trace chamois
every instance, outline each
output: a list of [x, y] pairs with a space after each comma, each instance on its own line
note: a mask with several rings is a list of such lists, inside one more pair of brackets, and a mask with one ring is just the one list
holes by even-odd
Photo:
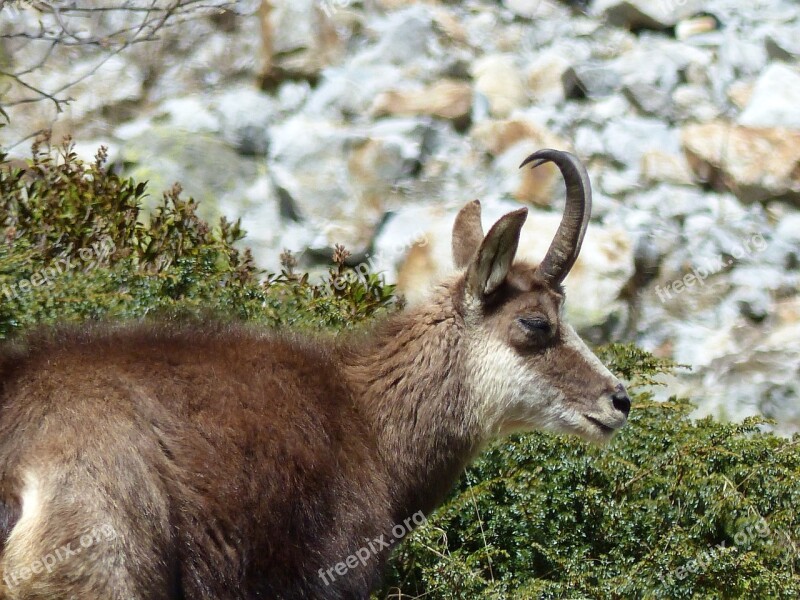
[[0, 598], [25, 600], [63, 598], [108, 600], [217, 599], [365, 599], [378, 583], [399, 526], [410, 528], [442, 502], [465, 467], [488, 441], [510, 432], [537, 429], [571, 433], [602, 443], [626, 423], [631, 402], [624, 388], [562, 319], [563, 281], [577, 258], [590, 216], [591, 194], [587, 172], [572, 154], [546, 149], [527, 157], [522, 166], [553, 161], [566, 180], [567, 198], [563, 220], [541, 264], [513, 263], [527, 209], [507, 213], [483, 236], [478, 200], [464, 206], [454, 222], [452, 249], [457, 273], [434, 289], [427, 304], [391, 314], [364, 332], [328, 337], [217, 324], [200, 327], [146, 324], [55, 329], [6, 344], [0, 353]]

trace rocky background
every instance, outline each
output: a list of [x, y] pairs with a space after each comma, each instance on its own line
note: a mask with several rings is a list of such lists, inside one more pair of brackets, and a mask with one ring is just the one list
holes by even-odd
[[[109, 146], [113, 166], [164, 189], [177, 180], [201, 203], [206, 216], [240, 217], [259, 264], [276, 270], [281, 250], [289, 248], [312, 270], [330, 259], [332, 245], [343, 242], [355, 260], [387, 273], [411, 302], [421, 301], [430, 282], [450, 270], [450, 229], [456, 209], [473, 198], [482, 199], [486, 228], [501, 214], [523, 204], [531, 207], [520, 254], [540, 260], [560, 219], [564, 185], [551, 165], [521, 172], [517, 166], [528, 153], [543, 147], [566, 148], [586, 161], [594, 186], [594, 213], [581, 257], [567, 281], [569, 318], [592, 340], [628, 339], [692, 367], [659, 393], [686, 393], [701, 403], [698, 413], [736, 419], [757, 412], [776, 419], [782, 433], [800, 429], [800, 8], [795, 0], [599, 0], [567, 3], [548, 0], [473, 0], [461, 2], [394, 0], [246, 0], [204, 18], [180, 20], [155, 39], [111, 54], [100, 45], [58, 49], [32, 81], [46, 90], [86, 77], [68, 90], [73, 99], [59, 114], [48, 101], [14, 105], [0, 144], [21, 157], [27, 154], [25, 138], [38, 129], [52, 126], [56, 137], [72, 132], [80, 153], [90, 158], [101, 143]], [[42, 17], [33, 4], [3, 5], [0, 33], [35, 29]], [[0, 58], [5, 65], [37, 60], [35, 44], [5, 37]], [[83, 32], [90, 36], [121, 25], [122, 12], [86, 16]]]

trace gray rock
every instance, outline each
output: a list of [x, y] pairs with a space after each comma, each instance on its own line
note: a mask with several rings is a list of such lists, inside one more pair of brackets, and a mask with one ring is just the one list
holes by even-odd
[[277, 99], [279, 111], [284, 114], [297, 112], [307, 100], [311, 92], [311, 87], [309, 83], [305, 81], [298, 82], [286, 81], [278, 88]]
[[562, 84], [564, 88], [564, 95], [568, 98], [595, 98], [612, 95], [621, 88], [621, 76], [606, 62], [586, 62], [581, 64], [572, 66], [566, 69], [562, 76]]
[[365, 248], [394, 193], [394, 188], [412, 173], [421, 156], [427, 124], [419, 119], [387, 119], [368, 127], [348, 127], [299, 115], [273, 127], [269, 158], [273, 180], [287, 207], [287, 211], [319, 233], [324, 246], [343, 243], [355, 252]]
[[787, 214], [782, 215], [775, 231], [775, 238], [789, 245], [795, 245], [800, 251], [800, 212], [793, 211], [789, 212], [787, 210]]
[[791, 29], [780, 29], [770, 32], [765, 39], [765, 48], [770, 58], [775, 60], [792, 61], [800, 58], [800, 26], [796, 26]]
[[210, 107], [219, 117], [222, 137], [234, 146], [240, 154], [251, 156], [263, 156], [267, 153], [269, 142], [269, 124], [275, 120], [277, 113], [277, 105], [273, 98], [250, 86], [230, 89], [212, 98], [210, 102]]
[[[349, 210], [347, 206], [355, 194], [347, 175], [347, 152], [349, 148], [350, 131], [334, 123], [308, 119], [302, 116], [290, 119], [275, 126], [272, 132], [272, 142], [269, 152], [269, 161], [274, 182], [293, 204], [290, 211], [301, 220], [317, 221], [326, 217], [330, 220], [345, 216]], [[326, 198], [320, 203], [319, 198]]]
[[[261, 175], [250, 184], [225, 194], [219, 199], [220, 211], [230, 220], [240, 219], [242, 228], [247, 233], [242, 245], [251, 249], [255, 262], [261, 267], [274, 272], [280, 270], [280, 253], [286, 249], [298, 254], [314, 239], [311, 231], [281, 217], [279, 201], [268, 175]], [[291, 236], [286, 235], [287, 229], [291, 231]]]
[[502, 3], [505, 8], [511, 11], [516, 15], [528, 19], [532, 19], [540, 15], [539, 14], [541, 0], [502, 0]]
[[636, 65], [628, 65], [622, 79], [623, 90], [630, 101], [646, 114], [668, 116], [672, 114], [672, 92], [678, 84], [679, 80], [678, 65], [666, 55], [656, 52], [646, 52], [634, 58]]
[[140, 101], [144, 94], [145, 72], [138, 66], [127, 62], [120, 55], [113, 55], [103, 60], [91, 59], [78, 60], [67, 69], [53, 72], [47, 69], [34, 72], [34, 76], [28, 79], [29, 83], [46, 90], [53, 90], [68, 86], [68, 96], [75, 98], [66, 106], [65, 113], [76, 122], [104, 109], [109, 113], [111, 108], [121, 104]]
[[216, 133], [220, 131], [221, 123], [218, 115], [211, 110], [207, 99], [198, 95], [172, 98], [161, 104], [153, 119], [157, 123], [163, 124], [185, 132], [206, 133]]
[[682, 221], [691, 215], [706, 209], [707, 205], [707, 196], [699, 189], [665, 184], [661, 184], [651, 189], [642, 191], [636, 194], [632, 194], [628, 199], [629, 205], [638, 210], [666, 221]]
[[693, 184], [693, 175], [686, 159], [682, 154], [675, 154], [658, 150], [648, 150], [643, 154], [641, 162], [641, 181], [646, 184], [667, 183], [689, 186]]
[[596, 14], [601, 14], [612, 24], [633, 29], [645, 28], [654, 29], [663, 29], [673, 26], [682, 19], [702, 9], [702, 3], [698, 0], [681, 0], [681, 2], [644, 0], [595, 0], [592, 6], [592, 11]]
[[639, 181], [639, 174], [638, 169], [615, 170], [608, 168], [602, 174], [599, 182], [601, 190], [606, 194], [613, 197], [625, 194], [637, 189]]
[[525, 68], [525, 73], [532, 101], [537, 105], [546, 104], [562, 104], [565, 98], [565, 91], [562, 79], [564, 73], [576, 58], [568, 45], [564, 44], [557, 47], [553, 47], [547, 50], [535, 52]]
[[[770, 240], [761, 257], [764, 262], [773, 265], [782, 270], [787, 278], [792, 278], [788, 282], [794, 290], [800, 288], [800, 212], [791, 211], [787, 208], [786, 212], [780, 216], [779, 220]], [[764, 231], [769, 231], [766, 226]]]
[[558, 3], [545, 0], [503, 0], [502, 3], [504, 7], [520, 17], [527, 19], [544, 19], [556, 17], [563, 19], [569, 15], [565, 7]]
[[[233, 87], [216, 95], [195, 95], [169, 99], [160, 105], [153, 118], [154, 122], [180, 131], [200, 133], [214, 133], [227, 142], [242, 155], [251, 156], [262, 156], [266, 154], [268, 146], [268, 124], [274, 120], [277, 113], [276, 102], [269, 96], [249, 86]], [[126, 136], [124, 130], [121, 135]]]
[[585, 159], [603, 155], [605, 151], [602, 135], [593, 127], [584, 125], [579, 127], [575, 132], [574, 141], [574, 145], [576, 153]]
[[646, 40], [646, 45], [634, 49], [615, 61], [615, 69], [621, 74], [623, 89], [627, 97], [644, 113], [662, 117], [672, 117], [674, 112], [672, 93], [690, 68], [699, 71], [706, 69], [711, 61], [711, 56], [705, 52], [673, 41], [667, 41], [651, 37]]
[[630, 113], [634, 109], [627, 98], [622, 94], [616, 94], [608, 97], [599, 99], [591, 103], [586, 109], [582, 115], [582, 119], [592, 123], [600, 129], [606, 126], [610, 121]]
[[634, 105], [638, 107], [643, 113], [651, 115], [671, 115], [673, 111], [672, 106], [671, 85], [667, 84], [663, 81], [659, 81], [647, 82], [639, 80], [635, 80], [624, 85], [624, 92]]
[[290, 2], [272, 2], [267, 17], [261, 16], [269, 25], [269, 44], [271, 52], [270, 60], [277, 71], [273, 74], [279, 76], [281, 72], [313, 77], [325, 66], [331, 63], [341, 53], [343, 44], [336, 29], [335, 17], [337, 12], [326, 10], [327, 5], [314, 0], [294, 0]]
[[527, 95], [522, 76], [516, 64], [515, 57], [510, 54], [494, 54], [479, 58], [473, 63], [472, 72], [476, 92], [486, 97], [489, 105], [489, 111], [492, 116], [499, 117], [507, 117], [516, 109], [522, 108], [527, 102]]
[[662, 121], [637, 117], [623, 117], [612, 121], [607, 124], [602, 134], [606, 154], [620, 164], [636, 170], [640, 169], [642, 157], [646, 151], [658, 150], [675, 154], [680, 153], [680, 133], [672, 129]]
[[[497, 12], [481, 11], [465, 15], [464, 27], [468, 44], [473, 48], [479, 49], [484, 53], [492, 53], [500, 51], [498, 40], [504, 35], [505, 29], [504, 24]], [[522, 51], [534, 46], [542, 47], [553, 40], [553, 31], [529, 28], [519, 41]]]
[[775, 318], [768, 325], [748, 323], [749, 318], [731, 322], [716, 332], [714, 336], [698, 345], [698, 350], [707, 357], [707, 366], [696, 373], [702, 382], [703, 391], [708, 390], [713, 404], [705, 408], [713, 414], [723, 414], [735, 420], [754, 414], [762, 414], [778, 420], [778, 432], [788, 433], [800, 426], [800, 405], [797, 401], [800, 390], [797, 381], [797, 374], [800, 363], [800, 302], [796, 297], [778, 302], [770, 301], [767, 311]]
[[702, 122], [712, 120], [717, 118], [721, 115], [722, 111], [721, 107], [713, 101], [709, 92], [705, 86], [695, 85], [679, 85], [674, 90], [672, 96], [672, 107], [674, 117], [679, 120], [694, 120]]
[[732, 32], [726, 31], [723, 42], [719, 49], [719, 63], [723, 68], [728, 67], [737, 78], [759, 75], [767, 65], [768, 57], [763, 44], [752, 40], [743, 39]]
[[439, 54], [439, 42], [430, 8], [423, 5], [414, 5], [406, 9], [387, 14], [384, 18], [372, 22], [371, 27], [377, 40], [376, 44], [361, 52], [352, 58], [353, 64], [360, 66], [380, 64], [392, 64], [406, 66], [410, 60], [420, 59]]
[[311, 115], [324, 116], [330, 118], [340, 118], [344, 115], [366, 115], [376, 96], [398, 85], [404, 79], [402, 68], [391, 64], [363, 65], [349, 63], [341, 66], [331, 67], [324, 70], [319, 85], [311, 92], [303, 111]]
[[[601, 189], [593, 188], [592, 211], [592, 217], [602, 222], [619, 222], [621, 214], [626, 211], [623, 203], [620, 199], [606, 195]], [[597, 180], [600, 175], [592, 176], [593, 180]]]
[[271, 13], [271, 17], [273, 25], [273, 35], [272, 42], [275, 54], [287, 54], [314, 47], [315, 43], [316, 30], [315, 21], [317, 17], [314, 0], [295, 0], [291, 2], [280, 2], [274, 3]]

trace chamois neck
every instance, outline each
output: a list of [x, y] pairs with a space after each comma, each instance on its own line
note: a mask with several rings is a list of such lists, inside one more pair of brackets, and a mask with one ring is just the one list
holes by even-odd
[[395, 491], [394, 503], [397, 516], [401, 518], [420, 510], [428, 513], [440, 504], [481, 444], [479, 429], [466, 386], [462, 319], [453, 306], [449, 289], [443, 286], [426, 305], [389, 317], [360, 339], [351, 341], [344, 354], [344, 372], [356, 400], [374, 428], [376, 443]]

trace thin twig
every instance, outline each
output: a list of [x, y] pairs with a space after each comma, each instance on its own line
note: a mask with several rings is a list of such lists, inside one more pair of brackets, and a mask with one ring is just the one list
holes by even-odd
[[[148, 4], [92, 7], [68, 6], [58, 6], [32, 1], [25, 8], [37, 11], [56, 21], [48, 26], [39, 18], [36, 31], [14, 31], [0, 35], [0, 39], [17, 39], [47, 43], [48, 47], [41, 59], [35, 63], [17, 71], [0, 70], [0, 75], [6, 76], [35, 95], [29, 97], [15, 98], [0, 102], [0, 106], [10, 107], [42, 101], [52, 101], [58, 113], [62, 111], [64, 105], [70, 102], [73, 98], [61, 97], [63, 93], [91, 76], [110, 59], [133, 45], [158, 40], [160, 32], [179, 25], [205, 14], [209, 11], [233, 10], [236, 3], [232, 1], [215, 2], [206, 0], [172, 0], [167, 6], [157, 0], [153, 0]], [[58, 46], [69, 47], [94, 46], [106, 50], [107, 54], [86, 72], [74, 80], [64, 84], [57, 89], [48, 91], [28, 81], [27, 76], [44, 68]], [[138, 23], [103, 34], [83, 37], [74, 31], [68, 20], [69, 15], [81, 15], [110, 12], [125, 12], [142, 15]], [[6, 6], [8, 2], [0, 1], [0, 8]]]

